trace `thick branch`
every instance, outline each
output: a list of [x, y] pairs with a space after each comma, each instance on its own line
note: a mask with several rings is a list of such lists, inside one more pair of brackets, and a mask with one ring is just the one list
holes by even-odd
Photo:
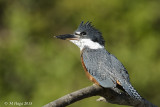
[[49, 103], [42, 107], [64, 107], [82, 99], [94, 96], [102, 96], [101, 98], [96, 101], [103, 101], [108, 102], [113, 104], [126, 105], [137, 107], [157, 107], [148, 101], [144, 99], [140, 101], [132, 98], [128, 95], [124, 93], [120, 93], [120, 91], [116, 88], [111, 88], [113, 89], [107, 88], [105, 88], [105, 89], [101, 87], [96, 85], [92, 85], [92, 86], [87, 87], [74, 92], [66, 95], [56, 100]]

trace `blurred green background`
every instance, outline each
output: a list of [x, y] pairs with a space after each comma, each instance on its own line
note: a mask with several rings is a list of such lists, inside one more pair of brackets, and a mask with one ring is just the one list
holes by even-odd
[[[159, 92], [160, 88], [160, 11], [160, 1], [158, 0], [101, 0], [25, 0], [0, 0], [0, 107], [14, 107], [18, 106], [17, 104], [13, 105], [5, 105], [4, 102], [10, 103], [11, 102], [33, 102], [29, 107], [39, 107], [48, 103], [64, 95], [88, 86], [93, 85], [86, 77], [80, 62], [80, 55], [78, 47], [67, 41], [64, 41], [53, 38], [53, 35], [65, 34], [66, 33], [71, 33], [75, 30], [82, 20], [85, 21], [92, 21], [95, 27], [101, 31], [106, 41], [106, 49], [113, 54], [122, 62], [129, 72], [132, 84], [142, 96], [156, 105], [160, 105], [160, 96]], [[91, 98], [85, 99], [68, 106], [71, 107], [119, 107], [121, 106], [102, 102], [96, 102], [97, 97], [93, 97]], [[126, 107], [125, 105], [120, 107]]]

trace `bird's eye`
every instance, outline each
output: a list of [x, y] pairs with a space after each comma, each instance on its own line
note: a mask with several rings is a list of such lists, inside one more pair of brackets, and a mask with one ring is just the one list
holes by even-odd
[[80, 35], [86, 35], [86, 32], [81, 32]]

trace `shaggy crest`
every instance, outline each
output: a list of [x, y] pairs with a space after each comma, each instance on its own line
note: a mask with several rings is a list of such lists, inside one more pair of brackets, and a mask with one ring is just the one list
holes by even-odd
[[79, 32], [84, 32], [84, 31], [89, 34], [87, 35], [90, 36], [94, 42], [97, 42], [104, 46], [105, 44], [105, 42], [100, 31], [96, 29], [92, 24], [91, 26], [91, 22], [88, 21], [85, 23], [82, 21], [76, 31]]

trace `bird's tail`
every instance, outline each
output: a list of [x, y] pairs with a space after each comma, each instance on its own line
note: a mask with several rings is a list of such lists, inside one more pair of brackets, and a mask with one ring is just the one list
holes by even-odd
[[136, 99], [141, 100], [142, 98], [134, 88], [130, 83], [127, 82], [123, 85], [122, 86], [127, 93], [132, 97]]

